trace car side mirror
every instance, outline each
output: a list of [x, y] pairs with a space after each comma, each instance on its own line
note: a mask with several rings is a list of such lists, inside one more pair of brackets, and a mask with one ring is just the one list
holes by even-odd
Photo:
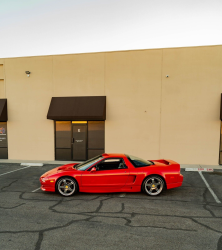
[[94, 166], [91, 170], [91, 172], [95, 172], [96, 170], [96, 168]]

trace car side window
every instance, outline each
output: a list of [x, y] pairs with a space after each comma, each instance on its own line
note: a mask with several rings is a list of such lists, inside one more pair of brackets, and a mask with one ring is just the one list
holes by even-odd
[[96, 169], [97, 171], [110, 170], [125, 169], [128, 167], [125, 164], [124, 160], [121, 158], [108, 158], [110, 159], [106, 159], [98, 164], [97, 164]]

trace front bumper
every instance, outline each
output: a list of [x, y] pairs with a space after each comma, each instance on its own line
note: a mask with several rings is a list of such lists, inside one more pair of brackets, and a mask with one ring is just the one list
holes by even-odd
[[42, 191], [55, 192], [55, 188], [49, 186], [43, 185], [41, 185], [41, 189]]
[[43, 178], [45, 177], [41, 177], [40, 180], [41, 186], [41, 190], [44, 191], [55, 192], [55, 180], [51, 180], [46, 178], [48, 177]]

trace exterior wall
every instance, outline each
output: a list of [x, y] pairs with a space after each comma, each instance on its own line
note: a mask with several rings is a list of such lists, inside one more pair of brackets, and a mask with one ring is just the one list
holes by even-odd
[[[46, 119], [47, 112], [53, 93], [52, 68], [52, 57], [33, 57], [29, 58], [22, 58], [6, 59], [5, 62], [6, 84], [6, 95], [8, 107], [8, 121], [7, 125], [8, 129], [8, 153], [9, 159], [23, 159], [32, 160], [36, 159], [47, 160], [54, 159], [54, 126], [52, 121]], [[25, 73], [26, 70], [32, 71], [30, 77], [27, 77]]]
[[0, 59], [0, 98], [5, 98], [5, 79], [4, 64], [4, 59]]
[[105, 125], [105, 146], [106, 152], [118, 153], [119, 152], [126, 153], [142, 157], [146, 159], [154, 159], [159, 158], [159, 148], [160, 114], [161, 92], [161, 72], [162, 50], [147, 50], [145, 51], [116, 52], [114, 53], [106, 53], [105, 82], [105, 94], [107, 97], [107, 119]]
[[103, 53], [96, 53], [92, 54], [85, 54], [71, 55], [53, 56], [53, 96], [103, 96], [105, 87], [104, 74], [104, 62], [105, 58]]
[[[222, 46], [199, 47], [116, 52], [68, 55], [0, 59], [3, 68], [0, 72], [0, 98], [8, 98], [8, 139], [9, 159], [54, 160], [54, 122], [46, 119], [50, 101], [52, 96], [92, 96], [107, 95], [107, 119], [105, 123], [105, 151], [111, 153], [128, 153], [148, 159], [169, 158], [184, 164], [218, 164], [220, 132], [219, 110], [220, 106], [220, 95], [222, 91]], [[32, 71], [30, 77], [25, 75], [26, 70]]]
[[[160, 157], [168, 157], [177, 160], [182, 163], [209, 164], [218, 164], [220, 135], [220, 93], [222, 93], [222, 46], [214, 46], [210, 47], [183, 48], [179, 49], [163, 49], [163, 56], [162, 93], [161, 139], [160, 146]], [[169, 78], [164, 77], [168, 74]]]

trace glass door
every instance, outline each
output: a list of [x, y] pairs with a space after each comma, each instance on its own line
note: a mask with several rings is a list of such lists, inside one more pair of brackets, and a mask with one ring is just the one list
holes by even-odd
[[87, 122], [85, 121], [80, 122], [82, 121], [74, 122], [73, 120], [72, 125], [72, 159], [78, 161], [86, 160], [87, 158]]

